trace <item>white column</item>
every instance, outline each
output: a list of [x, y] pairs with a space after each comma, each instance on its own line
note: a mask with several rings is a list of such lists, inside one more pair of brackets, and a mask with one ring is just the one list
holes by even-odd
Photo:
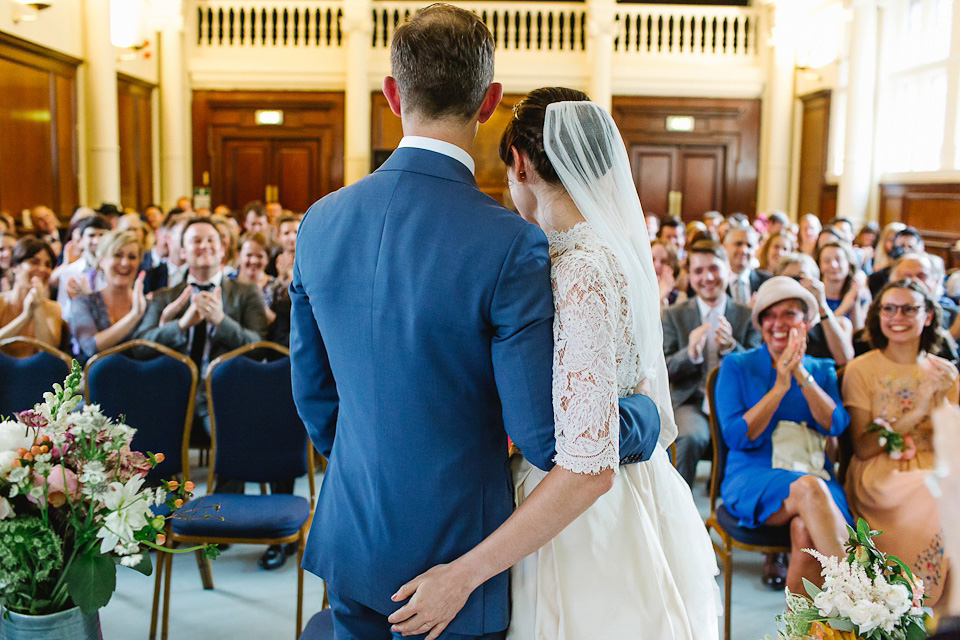
[[796, 56], [795, 26], [796, 22], [796, 11], [792, 3], [766, 4], [768, 28], [765, 65], [766, 77], [762, 101], [760, 150], [758, 184], [758, 211], [790, 210], [791, 147], [793, 124], [794, 96], [794, 79]]
[[184, 93], [186, 89], [183, 64], [183, 22], [181, 0], [164, 0], [165, 10], [160, 30], [159, 65], [160, 87], [160, 142], [161, 170], [160, 177], [162, 206], [169, 208], [175, 205], [177, 199], [184, 196], [192, 196], [191, 180], [188, 174], [187, 156], [190, 148], [187, 138], [186, 122], [190, 115], [185, 105]]
[[609, 111], [612, 105], [612, 81], [613, 43], [616, 25], [615, 20], [616, 0], [587, 0], [587, 17], [588, 31], [587, 50], [591, 72], [588, 93], [593, 101]]
[[369, 78], [369, 56], [372, 28], [371, 19], [372, 5], [371, 0], [352, 0], [343, 4], [344, 14], [343, 25], [346, 36], [347, 67], [345, 87], [345, 156], [344, 175], [345, 183], [349, 184], [358, 180], [370, 172], [371, 162], [371, 127], [372, 111], [371, 88]]
[[874, 184], [873, 174], [878, 40], [878, 9], [876, 0], [853, 0], [851, 4], [852, 16], [850, 39], [849, 77], [845, 125], [841, 128], [845, 133], [843, 173], [838, 184], [837, 214], [851, 219], [856, 229], [868, 218]]
[[86, 59], [84, 79], [84, 117], [86, 132], [86, 157], [87, 205], [96, 206], [103, 202], [120, 205], [120, 163], [116, 53], [110, 39], [110, 0], [84, 0], [84, 48]]

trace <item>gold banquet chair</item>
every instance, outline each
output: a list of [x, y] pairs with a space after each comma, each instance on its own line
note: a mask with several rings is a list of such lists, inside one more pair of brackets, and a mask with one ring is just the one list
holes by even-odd
[[[302, 555], [315, 504], [315, 469], [312, 445], [296, 410], [292, 395], [289, 350], [278, 344], [260, 341], [246, 345], [223, 355], [211, 362], [207, 370], [206, 381], [212, 443], [206, 495], [191, 501], [168, 522], [168, 544], [248, 544], [267, 545], [297, 543], [297, 605], [295, 639], [300, 634], [303, 612], [303, 582]], [[306, 475], [309, 483], [309, 499], [289, 494], [264, 494], [256, 495], [211, 493], [217, 475], [263, 485]], [[170, 590], [172, 554], [165, 554], [162, 638], [166, 640], [169, 627]], [[200, 567], [205, 589], [213, 589], [209, 560], [204, 559]]]
[[737, 549], [761, 553], [787, 553], [791, 551], [789, 526], [775, 527], [761, 527], [753, 529], [740, 526], [737, 519], [728, 512], [722, 502], [718, 505], [718, 497], [724, 477], [726, 460], [728, 449], [723, 438], [717, 415], [715, 400], [718, 374], [719, 368], [715, 368], [707, 375], [706, 388], [710, 411], [709, 419], [713, 449], [709, 503], [710, 507], [710, 514], [706, 521], [707, 530], [716, 532], [720, 539], [719, 545], [711, 535], [714, 548], [722, 560], [724, 589], [724, 639], [731, 640], [731, 602], [733, 559], [733, 549]]

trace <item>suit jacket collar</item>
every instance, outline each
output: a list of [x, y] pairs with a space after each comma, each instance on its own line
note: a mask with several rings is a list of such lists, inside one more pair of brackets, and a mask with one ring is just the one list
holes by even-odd
[[464, 183], [477, 189], [476, 178], [464, 164], [454, 158], [432, 151], [409, 147], [403, 147], [395, 150], [377, 171], [406, 171]]

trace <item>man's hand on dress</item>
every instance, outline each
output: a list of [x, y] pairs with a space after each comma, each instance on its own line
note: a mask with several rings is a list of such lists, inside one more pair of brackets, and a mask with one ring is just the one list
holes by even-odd
[[437, 565], [401, 587], [391, 599], [397, 602], [409, 598], [408, 602], [389, 617], [388, 621], [393, 625], [391, 630], [404, 636], [426, 634], [426, 640], [433, 640], [439, 636], [463, 607], [473, 589], [469, 585], [469, 581], [457, 568], [456, 563]]

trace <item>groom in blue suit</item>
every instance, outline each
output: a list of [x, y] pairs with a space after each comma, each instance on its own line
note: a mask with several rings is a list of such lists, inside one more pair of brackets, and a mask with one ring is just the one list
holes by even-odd
[[[407, 135], [379, 171], [313, 204], [300, 226], [292, 286], [291, 350], [294, 398], [315, 446], [329, 460], [303, 562], [303, 567], [327, 580], [337, 638], [377, 639], [395, 637], [387, 618], [401, 606], [390, 598], [401, 585], [431, 567], [462, 555], [499, 527], [513, 511], [507, 435], [538, 468], [550, 469], [555, 450], [551, 389], [553, 312], [548, 247], [543, 233], [477, 190], [470, 151], [478, 123], [491, 117], [503, 92], [493, 79], [493, 42], [488, 30], [474, 13], [446, 5], [431, 5], [397, 31], [391, 49], [393, 75], [384, 81], [384, 90]], [[509, 621], [507, 572], [503, 572], [476, 588], [440, 638], [502, 638]], [[622, 402], [621, 453], [636, 461], [650, 456], [659, 434], [659, 418], [652, 400], [637, 395]]]

